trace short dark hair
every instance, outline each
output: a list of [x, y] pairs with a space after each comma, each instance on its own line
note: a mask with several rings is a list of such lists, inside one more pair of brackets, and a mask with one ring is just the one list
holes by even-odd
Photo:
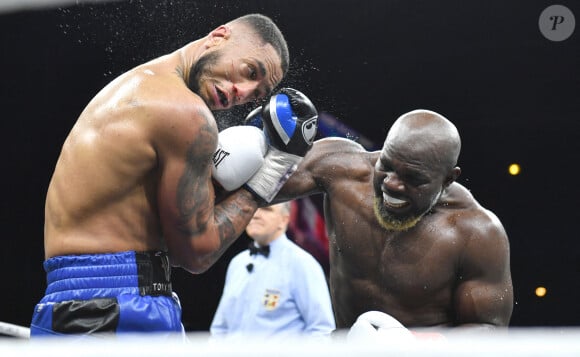
[[273, 20], [266, 16], [261, 14], [249, 14], [240, 17], [233, 21], [245, 23], [255, 29], [261, 40], [265, 43], [271, 44], [277, 52], [281, 60], [281, 65], [284, 77], [288, 71], [289, 65], [289, 53], [286, 41], [283, 35]]

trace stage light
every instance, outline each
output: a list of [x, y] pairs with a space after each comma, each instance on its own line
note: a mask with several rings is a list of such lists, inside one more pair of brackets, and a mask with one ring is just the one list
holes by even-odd
[[519, 174], [521, 172], [521, 168], [519, 164], [515, 163], [513, 163], [509, 166], [508, 170], [510, 174], [514, 176]]
[[540, 286], [535, 289], [535, 293], [537, 297], [544, 297], [546, 295], [547, 291], [548, 290], [544, 287]]

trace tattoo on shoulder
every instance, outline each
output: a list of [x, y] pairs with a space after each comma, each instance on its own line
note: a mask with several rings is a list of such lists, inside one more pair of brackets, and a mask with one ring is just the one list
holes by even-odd
[[200, 153], [205, 153], [209, 154], [210, 159], [212, 157], [217, 145], [218, 137], [218, 132], [215, 120], [211, 114], [201, 110], [198, 112], [203, 119], [202, 123], [199, 128], [198, 136], [195, 140], [193, 144], [197, 147]]

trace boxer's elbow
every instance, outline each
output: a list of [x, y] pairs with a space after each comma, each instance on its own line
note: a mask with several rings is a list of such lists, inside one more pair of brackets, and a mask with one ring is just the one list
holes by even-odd
[[180, 267], [188, 272], [192, 274], [201, 274], [206, 272], [212, 265], [212, 263], [210, 263], [206, 260], [197, 258], [190, 258], [186, 263], [181, 265]]
[[182, 243], [170, 245], [170, 252], [174, 266], [178, 266], [191, 273], [196, 274], [200, 274], [206, 272], [215, 262], [219, 256], [219, 252], [221, 247], [219, 237], [215, 235], [204, 234], [206, 235], [190, 235], [178, 238]]
[[216, 262], [220, 255], [221, 245], [217, 236], [213, 236], [211, 237], [205, 237], [200, 239], [194, 237], [192, 244], [192, 252], [188, 261], [188, 265], [186, 269], [190, 272], [197, 274], [200, 274], [205, 272]]
[[200, 274], [204, 273], [212, 266], [215, 261], [212, 257], [214, 252], [205, 254], [200, 254], [197, 252], [193, 252], [186, 256], [181, 257], [175, 265], [193, 274]]

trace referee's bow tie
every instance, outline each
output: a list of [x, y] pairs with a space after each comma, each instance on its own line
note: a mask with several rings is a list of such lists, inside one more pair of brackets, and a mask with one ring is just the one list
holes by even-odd
[[250, 251], [250, 255], [262, 254], [263, 256], [267, 258], [269, 256], [270, 252], [270, 247], [268, 246], [260, 246], [256, 247], [254, 243], [255, 242], [250, 242], [249, 247], [248, 247]]

